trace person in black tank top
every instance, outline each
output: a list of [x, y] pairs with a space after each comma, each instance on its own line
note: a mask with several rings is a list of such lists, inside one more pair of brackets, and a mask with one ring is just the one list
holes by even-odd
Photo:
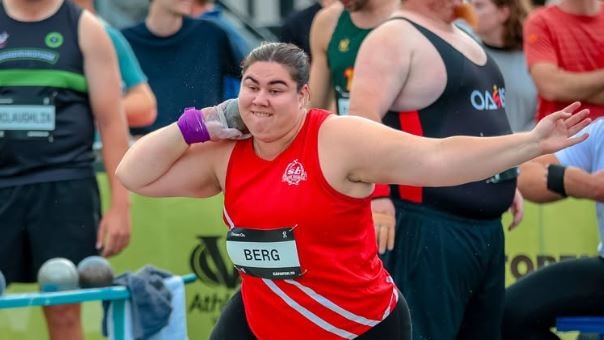
[[[95, 255], [111, 256], [118, 253], [128, 244], [130, 229], [128, 193], [114, 178], [116, 166], [128, 147], [127, 127], [122, 113], [119, 74], [112, 45], [100, 21], [67, 0], [46, 0], [42, 1], [0, 1], [0, 144], [0, 270], [9, 282], [35, 282], [39, 268], [47, 259], [63, 257], [76, 264], [85, 257]], [[44, 306], [50, 339], [83, 339], [79, 304]], [[104, 145], [103, 158], [112, 191], [110, 206], [102, 219], [99, 192], [93, 167], [95, 158], [92, 149], [95, 125], [99, 128]]]
[[[391, 184], [388, 198], [374, 199], [374, 213], [379, 209], [385, 211], [393, 205], [396, 211], [396, 228], [391, 230], [378, 226], [377, 235], [382, 249], [389, 246], [382, 259], [408, 301], [412, 317], [414, 339], [499, 339], [504, 293], [504, 240], [500, 216], [511, 206], [516, 213], [514, 221], [518, 223], [521, 213], [522, 196], [516, 190], [517, 168], [512, 168], [490, 178], [457, 186], [441, 187], [422, 187]], [[350, 102], [351, 113], [382, 121], [390, 127], [413, 134], [433, 138], [442, 138], [458, 135], [481, 136], [498, 136], [512, 133], [505, 112], [505, 84], [497, 65], [472, 38], [454, 26], [455, 13], [467, 13], [464, 6], [454, 6], [453, 1], [407, 0], [393, 16], [366, 39], [357, 58]], [[388, 62], [377, 62], [375, 55]]]

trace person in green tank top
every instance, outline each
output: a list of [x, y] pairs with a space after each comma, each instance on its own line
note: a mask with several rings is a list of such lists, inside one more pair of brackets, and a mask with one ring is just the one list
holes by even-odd
[[358, 50], [363, 40], [371, 30], [385, 20], [400, 5], [400, 0], [351, 0], [347, 1], [338, 1], [331, 5], [322, 9], [316, 16], [311, 27], [310, 40], [311, 53], [313, 57], [311, 65], [310, 81], [311, 97], [311, 107], [328, 108], [341, 115], [346, 115], [348, 111], [348, 99], [355, 61]]

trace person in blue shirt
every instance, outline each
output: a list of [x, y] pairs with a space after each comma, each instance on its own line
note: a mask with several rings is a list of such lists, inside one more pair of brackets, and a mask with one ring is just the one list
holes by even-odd
[[[243, 34], [239, 31], [235, 25], [224, 16], [221, 6], [215, 4], [213, 0], [197, 0], [193, 2], [191, 14], [194, 18], [204, 19], [209, 20], [219, 25], [226, 32], [230, 42], [231, 50], [237, 60], [242, 60], [251, 50], [253, 43], [245, 38]], [[224, 99], [234, 98], [238, 96], [240, 84], [240, 78], [226, 75], [224, 79]]]
[[[156, 118], [157, 113], [155, 96], [152, 91], [131, 47], [119, 30], [110, 25], [101, 18], [97, 16], [104, 25], [105, 29], [111, 40], [116, 52], [121, 80], [122, 94], [124, 110], [126, 114], [128, 125], [132, 127], [138, 127], [150, 125]], [[71, 0], [77, 5], [96, 15], [93, 0]]]
[[225, 99], [224, 84], [224, 76], [240, 77], [239, 67], [241, 60], [236, 57], [231, 49], [227, 33], [219, 25], [207, 20], [199, 20], [189, 17], [191, 10], [191, 3], [174, 0], [151, 0], [147, 20], [121, 31], [130, 44], [144, 72], [148, 77], [150, 86], [157, 98], [158, 112], [156, 121], [150, 126], [142, 128], [132, 128], [131, 133], [135, 135], [145, 134], [174, 122], [180, 116], [183, 107], [207, 107]]
[[312, 4], [305, 8], [291, 13], [284, 19], [279, 31], [279, 39], [281, 42], [292, 43], [304, 50], [312, 62], [312, 57], [310, 47], [310, 31], [312, 22], [316, 14], [323, 8], [334, 2], [334, 0], [322, 0], [313, 2]]

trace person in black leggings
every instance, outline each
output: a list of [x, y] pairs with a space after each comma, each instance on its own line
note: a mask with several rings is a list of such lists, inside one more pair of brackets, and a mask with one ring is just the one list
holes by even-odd
[[506, 292], [506, 299], [502, 332], [504, 339], [516, 339], [537, 340], [560, 339], [549, 329], [555, 325], [556, 317], [567, 316], [575, 316], [604, 315], [604, 260], [600, 257], [567, 260], [547, 266], [528, 275], [509, 287]]

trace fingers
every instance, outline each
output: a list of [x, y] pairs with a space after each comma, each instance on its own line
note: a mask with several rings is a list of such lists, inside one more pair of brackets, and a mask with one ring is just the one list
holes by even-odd
[[227, 128], [223, 130], [223, 139], [232, 139], [236, 140], [241, 139], [241, 138], [243, 135], [243, 133], [239, 130], [232, 128]]
[[581, 103], [579, 101], [575, 101], [577, 102], [574, 102], [563, 109], [561, 111], [567, 112], [568, 113], [572, 113], [576, 110], [581, 106]]
[[[563, 109], [552, 113], [548, 115], [553, 121], [557, 121], [558, 119], [562, 119], [566, 120], [570, 118], [571, 119], [577, 121], [581, 120], [580, 119], [572, 118], [577, 114], [573, 115], [573, 113], [581, 106], [581, 102], [574, 102], [573, 103], [569, 105]], [[567, 123], [567, 126], [573, 125]], [[583, 110], [579, 112], [580, 114]]]
[[128, 245], [129, 241], [129, 235], [125, 235], [120, 233], [111, 234], [107, 235], [105, 244], [102, 250], [102, 255], [105, 257], [110, 257], [118, 254]]
[[578, 112], [573, 114], [568, 118], [564, 121], [568, 127], [570, 127], [577, 124], [578, 123], [582, 120], [588, 117], [590, 112], [589, 109], [583, 109]]
[[105, 257], [109, 257], [117, 254], [123, 250], [129, 243], [130, 239], [130, 233], [124, 228], [113, 228], [109, 227], [109, 222], [102, 220], [99, 226], [99, 229], [97, 233], [97, 237], [96, 248], [101, 251], [101, 255]]
[[569, 138], [567, 147], [569, 147], [579, 143], [583, 141], [589, 137], [589, 133], [585, 133], [577, 137]]
[[508, 231], [510, 231], [514, 229], [519, 225], [523, 218], [523, 213], [519, 211], [512, 211], [512, 220], [509, 225], [508, 227]]
[[99, 225], [98, 232], [97, 230], [96, 242], [95, 246], [97, 250], [99, 250], [103, 248], [103, 243], [106, 226], [105, 228], [105, 222], [104, 224], [102, 220], [101, 223]]
[[376, 233], [376, 237], [378, 244], [378, 250], [379, 254], [384, 254], [388, 250], [390, 251], [394, 249], [395, 231], [394, 225], [378, 224], [375, 227]]
[[378, 243], [378, 252], [381, 254], [385, 253], [386, 248], [387, 244], [387, 238], [388, 234], [387, 229], [388, 229], [385, 225], [381, 224], [377, 225], [376, 226], [376, 231]]
[[392, 250], [394, 246], [395, 220], [394, 214], [373, 211], [372, 215], [376, 234], [376, 239], [378, 243], [378, 250], [381, 255], [387, 250]]
[[395, 225], [393, 224], [387, 228], [388, 232], [387, 237], [387, 249], [388, 251], [392, 251], [394, 248], [395, 242], [394, 244], [395, 238]]
[[591, 118], [585, 118], [579, 121], [579, 122], [567, 127], [569, 136], [573, 136], [579, 132], [591, 123]]

